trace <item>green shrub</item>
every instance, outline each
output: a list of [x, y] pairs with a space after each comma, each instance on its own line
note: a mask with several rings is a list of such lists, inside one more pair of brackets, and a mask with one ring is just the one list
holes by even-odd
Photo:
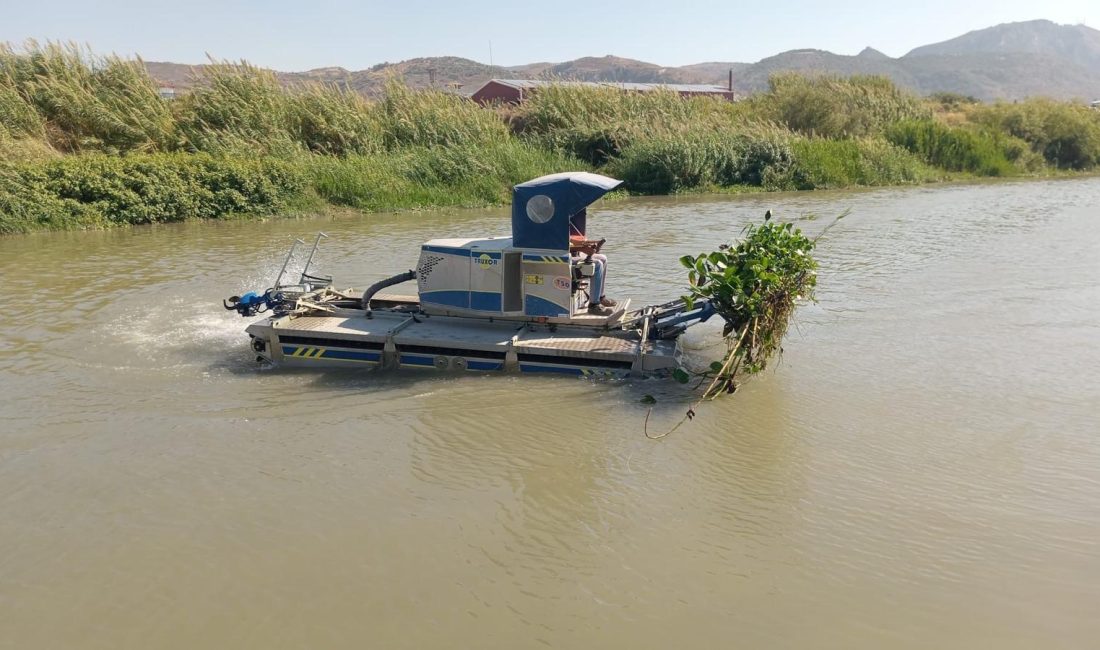
[[932, 120], [909, 120], [896, 123], [887, 130], [886, 136], [889, 141], [919, 155], [928, 163], [952, 171], [963, 171], [985, 176], [1006, 176], [1016, 171], [1006, 155], [1004, 147], [996, 136], [988, 132], [956, 127], [950, 127]]
[[633, 192], [652, 194], [666, 194], [700, 186], [712, 181], [715, 162], [712, 150], [693, 139], [687, 139], [682, 136], [665, 136], [645, 140], [627, 149], [622, 158], [614, 167], [614, 174], [625, 181], [627, 189]]
[[909, 152], [879, 139], [839, 140], [812, 138], [795, 141], [792, 146], [797, 167], [791, 176], [791, 184], [798, 189], [819, 189], [913, 183], [932, 178], [931, 171]]
[[1064, 169], [1088, 169], [1100, 164], [1100, 112], [1076, 104], [1057, 102], [1046, 99], [1031, 99], [1018, 103], [1001, 103], [977, 108], [971, 115], [971, 119], [980, 125], [1003, 132], [1027, 142], [1034, 152], [1042, 155], [1049, 164]]
[[763, 126], [758, 126], [743, 131], [707, 132], [698, 130], [654, 136], [638, 141], [625, 150], [621, 158], [609, 166], [611, 172], [624, 180], [629, 191], [653, 194], [672, 193], [688, 189], [711, 186], [753, 185], [775, 189], [785, 186], [793, 162], [788, 135], [780, 130]]
[[740, 160], [734, 172], [718, 177], [722, 185], [741, 184], [759, 186], [769, 189], [787, 189], [789, 185], [789, 176], [795, 160], [791, 147], [792, 138], [778, 132], [763, 135], [758, 133], [741, 139]]
[[120, 157], [89, 155], [0, 167], [0, 232], [15, 232], [41, 228], [138, 224], [178, 221], [194, 218], [220, 218], [240, 214], [270, 214], [282, 210], [305, 189], [305, 180], [291, 163], [270, 159], [224, 159], [201, 154], [155, 154]]

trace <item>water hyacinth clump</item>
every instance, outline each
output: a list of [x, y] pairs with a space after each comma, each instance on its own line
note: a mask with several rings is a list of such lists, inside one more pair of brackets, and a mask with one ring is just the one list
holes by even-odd
[[[725, 356], [711, 363], [706, 375], [713, 379], [704, 393], [705, 399], [736, 390], [739, 377], [758, 373], [766, 368], [769, 360], [781, 349], [781, 343], [798, 300], [813, 300], [817, 263], [812, 254], [816, 242], [790, 223], [780, 224], [770, 220], [770, 211], [762, 224], [746, 226], [741, 240], [732, 246], [721, 246], [718, 251], [680, 258], [681, 264], [688, 269], [689, 293], [683, 297], [689, 308], [700, 300], [708, 300], [725, 323], [723, 331], [727, 346]], [[685, 372], [676, 374], [681, 381], [688, 380]]]
[[[695, 389], [703, 389], [700, 397], [690, 405], [681, 421], [664, 433], [653, 435], [648, 430], [649, 414], [645, 424], [645, 436], [655, 439], [666, 436], [694, 417], [698, 404], [736, 391], [743, 380], [766, 369], [770, 360], [782, 352], [782, 342], [798, 302], [814, 300], [818, 266], [813, 254], [818, 239], [847, 214], [840, 215], [815, 238], [810, 238], [792, 224], [772, 221], [770, 210], [761, 224], [749, 224], [743, 229], [741, 239], [732, 245], [722, 245], [715, 251], [681, 257], [680, 262], [688, 271], [688, 292], [682, 298], [689, 310], [706, 300], [724, 321], [723, 336], [726, 351], [703, 371], [693, 372], [678, 367], [672, 376], [683, 385], [692, 382], [693, 375], [699, 380]], [[646, 404], [654, 404], [656, 399], [647, 394], [641, 401]]]

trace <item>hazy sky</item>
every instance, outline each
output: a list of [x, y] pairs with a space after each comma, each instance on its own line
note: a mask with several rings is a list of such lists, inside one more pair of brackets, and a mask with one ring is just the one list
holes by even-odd
[[357, 70], [379, 63], [423, 56], [456, 55], [488, 63], [491, 40], [494, 64], [507, 65], [613, 54], [671, 66], [706, 61], [755, 61], [787, 49], [810, 47], [851, 55], [868, 45], [896, 57], [915, 47], [999, 23], [1044, 18], [1061, 23], [1081, 23], [1100, 28], [1100, 0], [926, 0], [895, 5], [881, 0], [828, 3], [805, 0], [765, 0], [761, 2], [608, 0], [542, 2], [529, 9], [519, 4], [494, 0], [402, 0], [398, 2], [319, 0], [293, 2], [286, 0], [145, 0], [138, 2], [79, 0], [4, 0], [0, 10], [0, 41], [19, 43], [29, 38], [78, 41], [101, 53], [138, 54], [149, 60], [201, 63], [207, 53], [223, 59], [245, 59], [262, 66], [291, 71], [334, 65]]

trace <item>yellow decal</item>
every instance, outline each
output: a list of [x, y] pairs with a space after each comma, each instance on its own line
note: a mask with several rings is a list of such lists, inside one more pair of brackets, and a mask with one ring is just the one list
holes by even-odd
[[483, 253], [476, 259], [476, 263], [482, 270], [487, 270], [497, 263], [497, 260], [494, 259], [487, 254]]
[[533, 274], [529, 274], [525, 276], [525, 283], [533, 285], [543, 285], [545, 281], [544, 276], [540, 275]]
[[290, 354], [291, 357], [306, 358], [311, 358], [315, 359], [323, 356], [325, 350], [324, 348], [302, 347], [298, 347], [294, 352]]

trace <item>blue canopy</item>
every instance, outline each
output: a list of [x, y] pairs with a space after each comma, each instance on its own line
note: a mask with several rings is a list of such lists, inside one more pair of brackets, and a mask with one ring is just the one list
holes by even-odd
[[518, 248], [528, 248], [566, 251], [569, 247], [569, 220], [603, 195], [621, 185], [622, 181], [587, 172], [564, 172], [540, 177], [515, 186], [513, 191], [512, 214], [513, 245]]

